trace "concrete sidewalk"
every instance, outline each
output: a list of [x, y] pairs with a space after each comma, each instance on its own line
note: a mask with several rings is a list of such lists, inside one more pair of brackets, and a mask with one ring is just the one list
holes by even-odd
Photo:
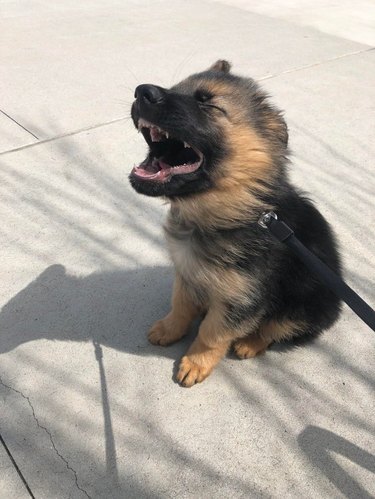
[[[232, 61], [234, 71], [260, 79], [287, 116], [293, 159], [292, 179], [312, 196], [336, 230], [342, 247], [347, 281], [374, 305], [374, 225], [374, 125], [375, 79], [374, 22], [371, 2], [332, 2], [326, 17], [323, 3], [302, 2], [295, 8], [285, 0], [268, 2], [267, 11], [256, 2], [163, 1], [65, 0], [58, 2], [25, 0], [6, 2], [1, 8], [0, 208], [1, 212], [0, 371], [0, 433], [36, 498], [304, 498], [336, 497], [365, 498], [375, 496], [375, 371], [374, 362], [375, 336], [346, 306], [339, 322], [313, 345], [286, 353], [276, 347], [255, 360], [239, 361], [230, 355], [203, 384], [184, 390], [172, 381], [175, 365], [191, 341], [191, 336], [166, 349], [147, 344], [146, 329], [168, 310], [173, 275], [160, 229], [166, 208], [158, 199], [143, 198], [131, 190], [126, 179], [133, 164], [143, 156], [144, 145], [128, 118], [135, 85], [151, 81], [166, 86], [222, 57]], [[30, 497], [4, 449], [0, 446], [0, 499]]]

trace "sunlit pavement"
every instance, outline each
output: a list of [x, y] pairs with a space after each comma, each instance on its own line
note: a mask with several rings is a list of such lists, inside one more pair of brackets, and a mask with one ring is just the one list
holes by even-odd
[[[374, 172], [375, 32], [373, 2], [326, 2], [254, 1], [167, 1], [65, 0], [58, 2], [23, 0], [3, 3], [0, 14], [1, 62], [0, 165], [1, 251], [0, 374], [0, 434], [35, 498], [271, 498], [370, 497], [375, 495], [375, 427], [374, 364], [375, 335], [346, 306], [339, 322], [314, 344], [285, 353], [275, 348], [255, 360], [240, 361], [229, 355], [203, 384], [184, 390], [173, 381], [175, 365], [191, 341], [191, 336], [173, 347], [161, 348], [147, 344], [146, 329], [168, 311], [173, 275], [162, 236], [162, 221], [166, 208], [160, 200], [138, 196], [128, 185], [127, 174], [144, 153], [144, 144], [131, 125], [129, 111], [135, 85], [148, 81], [167, 86], [223, 57], [233, 62], [233, 71], [261, 80], [289, 123], [293, 181], [309, 193], [336, 230], [342, 249], [348, 282], [374, 306]], [[0, 444], [0, 499], [28, 498], [28, 492], [8, 454]]]

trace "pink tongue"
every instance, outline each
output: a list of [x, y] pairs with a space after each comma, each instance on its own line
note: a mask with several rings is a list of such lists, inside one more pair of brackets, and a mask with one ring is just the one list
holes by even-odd
[[135, 168], [137, 172], [141, 172], [141, 175], [145, 177], [152, 176], [153, 176], [158, 173], [160, 169], [159, 166], [159, 162], [155, 159], [154, 159], [151, 164], [144, 165], [142, 164]]
[[200, 163], [198, 162], [191, 164], [180, 165], [172, 167], [161, 160], [154, 159], [151, 165], [147, 165], [147, 169], [142, 167], [142, 165], [133, 168], [133, 173], [139, 177], [151, 180], [160, 181], [170, 178], [171, 175], [176, 175], [184, 173], [189, 173], [195, 171], [199, 167]]
[[140, 167], [136, 167], [134, 170], [137, 176], [145, 178], [154, 178], [157, 174], [159, 172], [154, 173], [147, 170], [143, 169]]
[[181, 165], [177, 165], [173, 167], [165, 163], [161, 160], [159, 160], [159, 165], [163, 172], [164, 171], [169, 171], [173, 174], [177, 174], [194, 172], [199, 167], [200, 163], [196, 162], [197, 163], [190, 163]]
[[149, 169], [147, 170], [140, 166], [138, 167], [134, 167], [133, 172], [133, 173], [139, 177], [151, 180], [154, 179], [159, 181], [164, 179], [169, 176], [169, 169], [166, 169], [162, 168], [161, 170], [155, 169], [157, 171], [153, 171]]

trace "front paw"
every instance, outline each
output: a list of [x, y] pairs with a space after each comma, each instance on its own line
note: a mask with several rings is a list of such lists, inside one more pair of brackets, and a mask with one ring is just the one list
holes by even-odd
[[171, 344], [181, 339], [183, 335], [178, 333], [167, 325], [165, 320], [163, 319], [156, 322], [151, 328], [148, 334], [148, 339], [151, 343], [155, 345], [166, 346]]
[[201, 382], [212, 372], [212, 367], [203, 366], [198, 364], [192, 360], [189, 356], [184, 356], [181, 360], [177, 377], [177, 381], [181, 384], [186, 387], [190, 387], [197, 383]]

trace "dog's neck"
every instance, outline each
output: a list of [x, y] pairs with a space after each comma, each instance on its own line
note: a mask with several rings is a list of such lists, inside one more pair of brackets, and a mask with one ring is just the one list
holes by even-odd
[[260, 191], [250, 190], [245, 187], [223, 190], [214, 188], [206, 192], [182, 198], [177, 198], [171, 201], [170, 214], [174, 221], [184, 227], [188, 230], [195, 227], [203, 231], [219, 229], [229, 229], [240, 226], [246, 223], [257, 221], [261, 212], [265, 210], [271, 210], [274, 208], [259, 197]]

